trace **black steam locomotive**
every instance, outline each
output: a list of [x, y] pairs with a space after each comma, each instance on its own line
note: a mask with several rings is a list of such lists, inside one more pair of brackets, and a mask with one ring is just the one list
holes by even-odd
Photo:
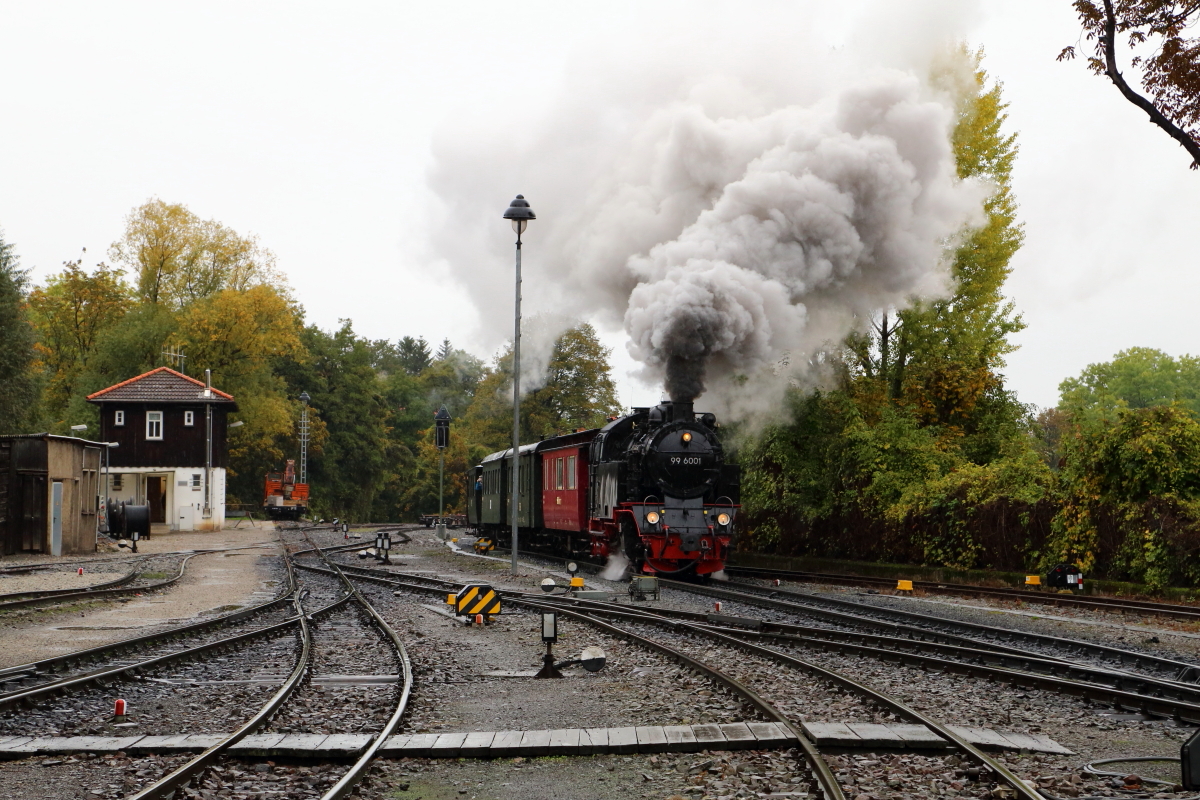
[[[603, 557], [622, 552], [636, 572], [705, 576], [722, 569], [732, 541], [739, 502], [740, 468], [729, 462], [717, 434], [716, 418], [711, 414], [695, 414], [691, 402], [666, 402], [651, 408], [634, 408], [630, 415], [612, 419], [605, 427], [548, 439], [519, 448], [518, 519], [523, 544], [558, 553]], [[468, 503], [468, 521], [479, 533], [507, 545], [511, 530], [511, 487], [512, 449], [491, 454], [472, 470], [469, 485], [475, 486]]]

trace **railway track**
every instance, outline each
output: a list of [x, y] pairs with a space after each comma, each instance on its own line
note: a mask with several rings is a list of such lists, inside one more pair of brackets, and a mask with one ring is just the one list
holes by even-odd
[[[999, 587], [986, 587], [964, 584], [914, 580], [912, 588], [938, 594], [1010, 600], [1033, 604], [1165, 617], [1200, 622], [1200, 607], [1187, 605], [1105, 596], [1062, 594], [1049, 590], [1039, 590]], [[731, 576], [754, 577], [804, 583], [816, 583], [841, 586], [849, 585], [881, 589], [894, 589], [897, 583], [894, 579], [844, 574], [795, 571], [747, 567], [727, 566], [725, 572]]]
[[[144, 570], [136, 569], [114, 582], [77, 590], [49, 590], [0, 596], [0, 612], [49, 604], [98, 600], [154, 591], [170, 586], [183, 577], [188, 561], [201, 553], [197, 552], [188, 555], [183, 558], [175, 575], [166, 579], [136, 586], [127, 585], [137, 580]], [[2, 597], [15, 597], [4, 602]]]
[[1127, 665], [1139, 670], [1154, 671], [1158, 677], [1181, 683], [1196, 683], [1200, 678], [1200, 666], [1173, 658], [1092, 642], [958, 620], [867, 603], [739, 582], [719, 586], [663, 581], [678, 589], [721, 599], [734, 600], [754, 605], [810, 615], [836, 622], [869, 625], [882, 623], [901, 626], [906, 633], [944, 636], [953, 635], [985, 647], [1022, 645], [1024, 649], [1038, 648], [1042, 654], [1066, 653], [1068, 658], [1089, 657], [1100, 665], [1123, 667]]
[[[751, 653], [791, 668], [798, 669], [854, 692], [905, 719], [925, 725], [1012, 789], [1016, 796], [1029, 800], [1037, 800], [1040, 796], [1002, 764], [960, 737], [944, 725], [899, 701], [836, 672], [742, 638], [745, 629], [711, 624], [707, 614], [628, 607], [606, 602], [574, 600], [567, 596], [539, 595], [517, 592], [501, 592], [507, 602], [538, 610], [554, 610], [588, 623], [606, 632], [663, 654], [726, 686], [774, 721], [786, 726], [797, 737], [814, 782], [827, 800], [841, 800], [846, 797], [828, 764], [797, 724], [764, 697], [740, 681], [677, 648], [627, 628], [621, 628], [602, 618], [606, 617], [659, 626], [677, 634], [683, 632], [706, 637], [727, 647]], [[408, 591], [442, 594], [457, 585], [437, 578], [356, 567], [343, 567], [353, 578]]]
[[[310, 547], [299, 551], [297, 555], [314, 555], [325, 562], [336, 583], [324, 577], [298, 582], [293, 564], [296, 554], [287, 555], [288, 585], [287, 595], [246, 611], [245, 618], [253, 619], [265, 609], [290, 605], [294, 613], [282, 621], [233, 636], [131, 662], [125, 662], [54, 683], [31, 688], [0, 698], [2, 704], [38, 703], [55, 694], [70, 693], [90, 685], [147, 675], [167, 664], [192, 661], [203, 664], [209, 655], [226, 662], [233, 657], [220, 655], [242, 652], [260, 660], [267, 654], [255, 655], [244, 647], [253, 641], [295, 634], [296, 644], [291, 669], [275, 686], [269, 699], [212, 746], [161, 776], [125, 795], [140, 800], [166, 800], [185, 792], [194, 794], [222, 774], [237, 772], [238, 759], [229, 751], [249, 734], [265, 731], [289, 712], [310, 684], [315, 665], [321, 664], [322, 651], [339, 652], [349, 642], [361, 639], [362, 632], [345, 624], [361, 613], [395, 652], [401, 684], [394, 703], [365, 753], [348, 769], [336, 771], [341, 775], [326, 788], [291, 787], [299, 792], [288, 796], [312, 796], [332, 800], [347, 796], [364, 775], [378, 749], [395, 730], [405, 710], [412, 685], [412, 672], [400, 637], [316, 545], [309, 540]], [[167, 692], [189, 684], [186, 679], [166, 681]], [[332, 626], [322, 626], [318, 620], [331, 619], [341, 614]], [[328, 628], [323, 646], [317, 628]], [[237, 673], [238, 663], [224, 666], [225, 675], [231, 665]], [[210, 677], [221, 678], [222, 670], [215, 670]], [[278, 657], [269, 658], [270, 663], [279, 663]], [[250, 681], [261, 683], [270, 676]], [[342, 548], [362, 546], [356, 543]]]

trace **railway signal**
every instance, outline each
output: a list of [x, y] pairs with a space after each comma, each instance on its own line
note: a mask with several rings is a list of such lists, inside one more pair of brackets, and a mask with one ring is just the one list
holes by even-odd
[[444, 519], [444, 451], [448, 446], [451, 417], [444, 403], [435, 415], [435, 443], [439, 453], [439, 504], [438, 527], [437, 532], [440, 539], [444, 540], [446, 529]]

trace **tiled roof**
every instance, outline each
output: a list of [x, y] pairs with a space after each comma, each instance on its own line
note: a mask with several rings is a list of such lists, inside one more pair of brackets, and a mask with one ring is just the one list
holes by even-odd
[[211, 397], [204, 398], [205, 386], [203, 382], [165, 367], [161, 367], [92, 394], [86, 398], [92, 402], [209, 402], [218, 403], [233, 402], [233, 397], [214, 388]]

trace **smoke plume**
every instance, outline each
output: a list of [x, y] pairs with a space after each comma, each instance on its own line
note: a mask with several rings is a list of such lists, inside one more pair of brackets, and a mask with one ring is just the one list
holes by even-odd
[[[935, 32], [922, 31], [922, 52], [890, 53], [891, 69], [877, 62], [883, 47], [839, 52], [801, 41], [796, 27], [783, 42], [756, 29], [742, 38], [714, 28], [707, 45], [699, 34], [657, 42], [613, 63], [607, 54], [586, 57], [536, 125], [522, 126], [520, 141], [505, 137], [483, 144], [480, 124], [458, 124], [438, 138], [430, 180], [447, 213], [434, 245], [475, 294], [484, 330], [505, 332], [511, 301], [511, 242], [496, 218], [515, 192], [523, 192], [539, 215], [524, 238], [525, 305], [529, 311], [553, 311], [562, 321], [589, 319], [602, 329], [624, 328], [630, 354], [643, 364], [642, 377], [681, 401], [702, 396], [707, 410], [742, 418], [776, 407], [787, 386], [814, 382], [819, 354], [882, 309], [904, 307], [914, 298], [942, 296], [950, 288], [946, 250], [963, 227], [980, 223], [988, 187], [957, 178], [950, 140], [957, 98], [928, 84]], [[889, 31], [885, 41], [910, 41]]]
[[982, 187], [958, 181], [949, 141], [952, 112], [945, 104], [925, 96], [916, 77], [893, 73], [844, 92], [828, 110], [788, 108], [743, 123], [735, 134], [719, 138], [719, 149], [731, 153], [748, 137], [764, 146], [680, 235], [629, 259], [628, 267], [639, 281], [630, 294], [624, 320], [632, 353], [651, 368], [661, 368], [670, 397], [687, 401], [703, 393], [708, 381], [755, 375], [790, 352], [808, 352], [847, 333], [855, 322], [876, 309], [902, 305], [909, 297], [942, 293], [947, 276], [942, 256], [945, 240], [981, 214]]

